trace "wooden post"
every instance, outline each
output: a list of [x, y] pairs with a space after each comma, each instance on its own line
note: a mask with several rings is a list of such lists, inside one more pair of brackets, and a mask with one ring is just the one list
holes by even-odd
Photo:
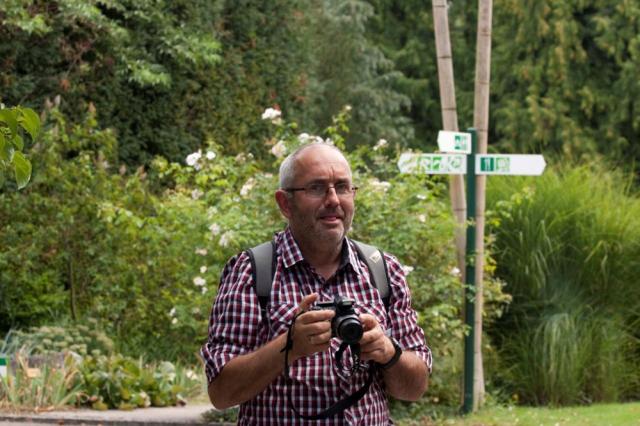
[[[490, 73], [492, 17], [492, 0], [479, 0], [478, 9], [477, 41], [476, 58], [474, 100], [474, 126], [477, 130], [478, 136], [478, 153], [487, 154], [488, 136]], [[482, 344], [483, 282], [484, 254], [484, 240], [486, 189], [486, 176], [478, 176], [476, 182], [476, 238], [475, 283], [476, 287], [474, 365], [475, 363], [474, 412], [483, 404], [485, 391], [483, 368]]]

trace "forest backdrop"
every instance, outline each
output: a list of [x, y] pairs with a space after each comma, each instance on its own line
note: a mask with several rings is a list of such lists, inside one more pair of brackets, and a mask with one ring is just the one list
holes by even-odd
[[[206, 334], [207, 315], [223, 263], [235, 253], [265, 240], [283, 224], [271, 198], [281, 157], [299, 143], [312, 138], [329, 138], [348, 152], [361, 186], [353, 235], [395, 253], [407, 268], [415, 304], [435, 355], [437, 365], [427, 401], [456, 404], [459, 390], [462, 289], [457, 276], [451, 215], [443, 179], [398, 174], [394, 164], [403, 149], [433, 151], [441, 123], [431, 3], [412, 0], [280, 0], [272, 2], [249, 0], [8, 0], [0, 8], [0, 100], [4, 105], [29, 107], [41, 114], [42, 134], [24, 149], [34, 165], [31, 183], [19, 191], [11, 178], [0, 189], [0, 332], [53, 324], [70, 327], [92, 321], [114, 340], [117, 351], [130, 355], [190, 362]], [[636, 163], [640, 158], [640, 4], [633, 0], [494, 0], [489, 151], [544, 154], [549, 167], [541, 179], [490, 179], [488, 189], [489, 225], [486, 276], [487, 383], [495, 397], [529, 403], [582, 403], [640, 398], [640, 209]], [[456, 0], [448, 2], [460, 126], [467, 127], [472, 121], [477, 3]]]

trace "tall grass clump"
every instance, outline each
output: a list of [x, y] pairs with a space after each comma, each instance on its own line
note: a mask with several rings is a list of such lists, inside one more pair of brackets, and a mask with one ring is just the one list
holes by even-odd
[[513, 397], [526, 403], [541, 404], [563, 404], [626, 400], [640, 395], [640, 334], [638, 330], [640, 309], [640, 200], [622, 174], [590, 165], [549, 171], [539, 178], [490, 178], [487, 204], [494, 218], [492, 231], [495, 236], [495, 256], [498, 264], [497, 275], [507, 283], [505, 291], [513, 296], [512, 303], [490, 331], [500, 351], [502, 366], [500, 378]]

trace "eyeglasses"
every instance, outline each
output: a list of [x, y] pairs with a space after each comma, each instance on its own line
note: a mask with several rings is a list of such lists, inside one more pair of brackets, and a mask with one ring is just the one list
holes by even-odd
[[304, 187], [294, 188], [284, 188], [284, 190], [289, 192], [304, 191], [309, 197], [318, 198], [324, 198], [328, 192], [330, 188], [333, 188], [338, 197], [344, 197], [353, 196], [358, 188], [348, 183], [338, 183], [333, 185], [329, 185], [325, 183], [312, 183]]

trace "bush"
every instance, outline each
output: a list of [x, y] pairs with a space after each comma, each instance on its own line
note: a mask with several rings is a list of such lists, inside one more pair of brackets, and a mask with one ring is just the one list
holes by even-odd
[[640, 393], [639, 358], [640, 350], [638, 328], [640, 292], [636, 284], [640, 269], [640, 203], [635, 195], [629, 191], [628, 181], [620, 175], [594, 166], [583, 166], [556, 171], [548, 169], [544, 175], [533, 180], [525, 178], [491, 178], [488, 204], [496, 216], [498, 226], [494, 227], [498, 276], [508, 283], [506, 291], [513, 295], [513, 301], [506, 314], [490, 331], [502, 358], [502, 370], [499, 375], [508, 390], [522, 402], [540, 404], [568, 404], [584, 402], [623, 400], [635, 397]]

